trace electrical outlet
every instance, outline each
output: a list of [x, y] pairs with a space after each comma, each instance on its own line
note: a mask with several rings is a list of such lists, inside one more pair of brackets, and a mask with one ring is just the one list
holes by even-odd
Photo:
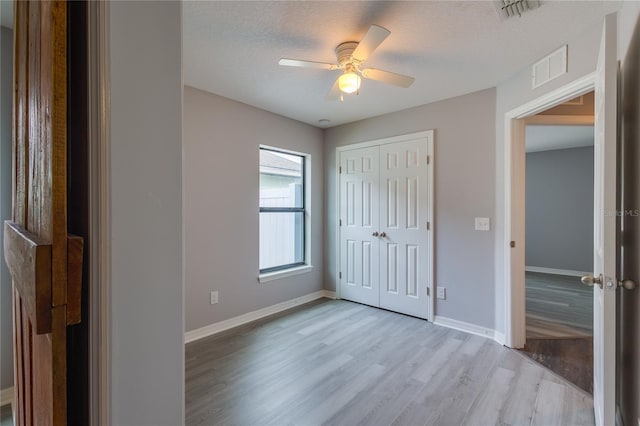
[[437, 287], [437, 298], [445, 300], [446, 298], [446, 288], [442, 287]]
[[210, 296], [210, 304], [213, 305], [218, 303], [219, 301], [219, 295], [218, 291], [211, 291]]

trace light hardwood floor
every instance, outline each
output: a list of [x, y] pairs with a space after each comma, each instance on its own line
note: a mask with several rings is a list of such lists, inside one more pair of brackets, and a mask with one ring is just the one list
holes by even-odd
[[526, 328], [527, 338], [584, 338], [593, 336], [593, 289], [582, 284], [579, 277], [532, 272], [526, 272]]
[[592, 399], [589, 395], [533, 361], [488, 339], [437, 326], [422, 320], [349, 302], [323, 299], [275, 316], [188, 344], [186, 348], [186, 425], [472, 425], [594, 425]]

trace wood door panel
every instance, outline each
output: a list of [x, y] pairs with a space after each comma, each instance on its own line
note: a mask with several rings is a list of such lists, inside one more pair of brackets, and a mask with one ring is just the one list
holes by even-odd
[[16, 223], [25, 224], [27, 219], [26, 212], [25, 194], [27, 188], [26, 167], [28, 159], [23, 144], [27, 139], [27, 106], [28, 102], [27, 81], [27, 51], [24, 47], [28, 44], [28, 2], [14, 2], [15, 13], [14, 22], [14, 111], [12, 168], [13, 172], [12, 199], [13, 218]]
[[16, 425], [65, 425], [67, 421], [67, 325], [80, 321], [83, 239], [67, 235], [67, 4], [62, 1], [22, 1], [14, 3], [14, 120], [13, 143], [13, 221], [5, 222], [5, 256], [13, 281]]
[[[26, 413], [31, 413], [30, 409], [26, 407], [31, 402], [31, 393], [30, 395], [31, 386], [25, 386], [25, 361], [30, 367], [30, 356], [28, 347], [25, 347], [24, 336], [29, 334], [25, 332], [23, 325], [23, 311], [21, 299], [14, 286], [12, 293], [13, 297], [13, 319], [14, 375], [14, 391], [15, 397], [14, 406], [15, 425], [27, 424], [25, 417]], [[27, 388], [30, 394], [25, 394]]]
[[5, 229], [4, 250], [6, 263], [14, 281], [14, 285], [21, 298], [21, 303], [31, 322], [35, 325], [36, 333], [41, 334], [51, 332], [51, 245], [35, 235], [29, 233], [23, 228], [15, 223], [5, 222]]

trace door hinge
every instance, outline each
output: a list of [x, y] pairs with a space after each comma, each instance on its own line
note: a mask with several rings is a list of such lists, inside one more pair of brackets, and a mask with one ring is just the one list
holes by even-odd
[[339, 226], [342, 226], [342, 221], [343, 220], [339, 219]]
[[427, 155], [427, 164], [430, 164], [430, 157], [431, 156]]
[[343, 167], [339, 166], [339, 174], [343, 173], [342, 172], [342, 168]]
[[426, 289], [426, 295], [429, 296], [430, 296], [430, 289], [428, 286]]
[[510, 243], [510, 247], [513, 248], [517, 247], [516, 246], [516, 245], [515, 241], [511, 241]]
[[426, 224], [427, 227], [427, 230], [430, 230], [430, 222], [427, 222], [427, 226]]
[[339, 279], [342, 279], [342, 274], [343, 273], [339, 272]]

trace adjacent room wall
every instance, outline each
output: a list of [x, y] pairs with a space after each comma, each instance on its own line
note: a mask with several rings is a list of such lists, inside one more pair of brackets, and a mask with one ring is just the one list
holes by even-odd
[[593, 210], [590, 203], [584, 201], [593, 199], [594, 181], [593, 167], [585, 167], [593, 164], [593, 146], [580, 148], [564, 149], [526, 153], [526, 266], [565, 270], [591, 272], [593, 263]]
[[[13, 54], [13, 30], [1, 26], [0, 40], [1, 44], [0, 72], [1, 82], [0, 93], [1, 97], [0, 136], [0, 223], [7, 219], [11, 219], [12, 203], [11, 187], [12, 183], [11, 173], [12, 167], [12, 136]], [[3, 256], [0, 263], [0, 389], [6, 389], [13, 386], [13, 345], [12, 322], [12, 284], [10, 275]], [[4, 233], [0, 231], [0, 247], [4, 246], [3, 239]]]
[[[637, 213], [640, 209], [640, 173], [637, 168], [640, 163], [640, 2], [624, 2], [618, 16], [618, 58], [621, 62], [622, 96], [622, 140], [625, 163], [623, 178], [624, 182], [623, 209], [629, 213], [622, 216], [624, 226], [623, 253], [621, 279], [631, 279], [640, 284], [640, 218]], [[620, 290], [618, 302], [617, 377], [618, 389], [617, 398], [624, 425], [636, 425], [640, 423], [640, 287], [633, 291]]]
[[504, 243], [505, 237], [508, 233], [504, 226], [505, 222], [503, 206], [505, 198], [504, 189], [505, 182], [504, 155], [504, 140], [505, 113], [523, 105], [590, 73], [595, 71], [602, 30], [603, 20], [597, 20], [591, 28], [577, 37], [567, 40], [558, 40], [557, 48], [567, 43], [568, 47], [568, 73], [535, 89], [531, 89], [531, 67], [527, 67], [508, 80], [497, 86], [496, 99], [495, 131], [496, 137], [495, 156], [495, 199], [496, 203], [495, 212], [496, 216], [495, 225], [495, 323], [496, 331], [503, 334], [505, 325], [504, 298], [504, 266], [505, 251], [509, 249], [508, 245]]
[[435, 128], [434, 160], [435, 182], [435, 218], [434, 222], [435, 242], [435, 285], [447, 288], [447, 300], [437, 300], [436, 315], [493, 329], [494, 323], [494, 237], [493, 232], [474, 231], [474, 217], [491, 217], [493, 223], [495, 204], [494, 168], [495, 164], [495, 88], [482, 91], [325, 130], [325, 253], [325, 283], [327, 289], [336, 290], [336, 264], [336, 147]]
[[182, 184], [182, 58], [181, 1], [144, 1], [140, 2], [111, 2], [108, 22], [110, 34], [110, 209], [110, 343], [109, 347], [111, 423], [115, 425], [184, 425], [184, 358]]
[[[323, 157], [322, 130], [278, 115], [190, 87], [184, 87], [184, 204], [186, 285], [185, 290], [186, 332], [192, 330], [282, 302], [312, 293], [323, 289]], [[258, 284], [259, 264], [259, 248], [257, 242], [259, 235], [259, 148], [261, 144], [311, 154], [310, 180], [311, 184], [311, 263], [314, 267], [312, 272]], [[215, 305], [208, 303], [211, 290], [219, 290], [219, 303]]]

